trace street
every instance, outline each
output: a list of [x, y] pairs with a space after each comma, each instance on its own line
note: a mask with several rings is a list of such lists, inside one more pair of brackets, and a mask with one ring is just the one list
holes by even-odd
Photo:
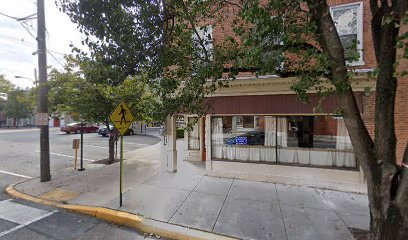
[[[1, 190], [0, 195], [0, 239], [117, 239], [144, 239], [144, 234], [130, 229], [118, 227], [84, 215], [67, 212], [63, 210], [16, 199], [12, 199], [3, 191], [7, 186], [14, 183], [39, 176], [39, 129], [0, 130], [0, 186]], [[74, 150], [72, 148], [72, 139], [80, 138], [80, 134], [66, 134], [59, 131], [59, 129], [53, 128], [50, 132], [50, 157], [51, 173], [69, 167], [73, 167]], [[84, 134], [84, 162], [88, 163], [107, 158], [108, 152], [108, 138], [99, 136], [95, 133]], [[155, 144], [160, 141], [158, 137], [134, 135], [132, 136], [125, 136], [124, 147], [125, 152]], [[157, 130], [153, 129], [150, 133], [156, 134]]]

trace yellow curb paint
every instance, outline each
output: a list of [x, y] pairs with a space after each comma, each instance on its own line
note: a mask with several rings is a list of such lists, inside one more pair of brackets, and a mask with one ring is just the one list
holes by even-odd
[[10, 186], [6, 188], [6, 192], [13, 197], [45, 205], [52, 206], [92, 216], [93, 217], [117, 224], [137, 229], [137, 230], [148, 233], [152, 233], [159, 236], [172, 239], [189, 240], [231, 240], [236, 239], [203, 231], [166, 223], [150, 219], [145, 219], [138, 215], [106, 208], [90, 206], [78, 205], [62, 204], [58, 202], [39, 198], [18, 191], [14, 188], [14, 184]]
[[62, 208], [71, 211], [73, 211], [81, 213], [95, 217], [96, 217], [96, 210], [91, 207], [79, 205], [70, 205], [64, 204], [60, 206]]
[[56, 188], [39, 196], [39, 198], [53, 201], [60, 202], [68, 201], [69, 200], [77, 197], [81, 194], [79, 192], [75, 192], [66, 190], [61, 188]]
[[60, 203], [53, 201], [48, 200], [39, 198], [38, 197], [34, 197], [30, 195], [17, 191], [14, 187], [14, 185], [12, 185], [8, 187], [7, 186], [6, 191], [7, 193], [15, 198], [22, 199], [33, 202], [38, 203], [44, 205], [59, 207]]

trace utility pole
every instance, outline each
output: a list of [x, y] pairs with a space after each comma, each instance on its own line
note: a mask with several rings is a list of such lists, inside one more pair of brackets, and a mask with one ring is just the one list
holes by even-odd
[[[41, 119], [48, 119], [48, 98], [47, 75], [46, 45], [45, 30], [45, 21], [44, 4], [44, 0], [37, 0], [37, 21], [38, 19], [37, 34], [38, 50], [37, 52], [38, 56], [39, 78], [39, 97], [38, 116], [42, 116]], [[49, 139], [49, 132], [48, 121], [42, 121], [40, 124], [40, 181], [43, 182], [51, 180], [50, 169]]]

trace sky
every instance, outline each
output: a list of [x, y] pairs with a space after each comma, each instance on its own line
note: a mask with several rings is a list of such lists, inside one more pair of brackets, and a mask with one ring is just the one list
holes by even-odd
[[[32, 81], [35, 79], [34, 72], [36, 68], [38, 76], [38, 57], [35, 53], [37, 49], [37, 42], [33, 36], [37, 36], [37, 19], [26, 21], [26, 25], [29, 31], [24, 28], [21, 23], [14, 19], [0, 15], [0, 75], [5, 75], [5, 78], [17, 86], [23, 88], [28, 88], [34, 86]], [[56, 6], [54, 0], [44, 0], [45, 4], [45, 12], [47, 35], [47, 49], [49, 52], [47, 55], [47, 65], [62, 70], [62, 66], [65, 62], [63, 56], [71, 53], [70, 42], [84, 50], [84, 48], [81, 44], [82, 34], [76, 29], [76, 24], [72, 23], [67, 15], [59, 11]], [[15, 17], [22, 18], [37, 12], [36, 0], [0, 0], [0, 13]], [[21, 76], [25, 78], [15, 78], [15, 76]], [[32, 37], [29, 32], [33, 35]]]

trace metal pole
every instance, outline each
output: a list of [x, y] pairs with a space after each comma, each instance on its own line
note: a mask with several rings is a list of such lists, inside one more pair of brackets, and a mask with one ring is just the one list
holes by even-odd
[[[44, 4], [44, 0], [37, 0], [37, 18], [38, 20], [37, 35], [38, 48], [37, 52], [38, 56], [39, 78], [40, 87], [39, 94], [39, 100], [38, 113], [46, 113], [48, 116], [48, 97], [47, 76], [46, 44], [45, 31], [45, 21]], [[40, 128], [40, 181], [43, 182], [51, 180], [50, 167], [49, 138], [49, 129], [48, 125], [41, 125]]]
[[121, 136], [121, 140], [120, 155], [120, 208], [122, 205], [122, 200], [123, 184], [123, 136]]
[[115, 142], [116, 151], [115, 149], [115, 159], [117, 159], [117, 155], [118, 151], [117, 153], [118, 149], [117, 140]]
[[277, 134], [278, 130], [278, 117], [275, 117], [275, 153], [276, 161], [274, 162], [278, 162], [278, 138]]
[[86, 169], [83, 166], [83, 123], [81, 123], [81, 142], [80, 140], [81, 146], [81, 154], [80, 165], [80, 169], [77, 170], [79, 171], [83, 171]]

